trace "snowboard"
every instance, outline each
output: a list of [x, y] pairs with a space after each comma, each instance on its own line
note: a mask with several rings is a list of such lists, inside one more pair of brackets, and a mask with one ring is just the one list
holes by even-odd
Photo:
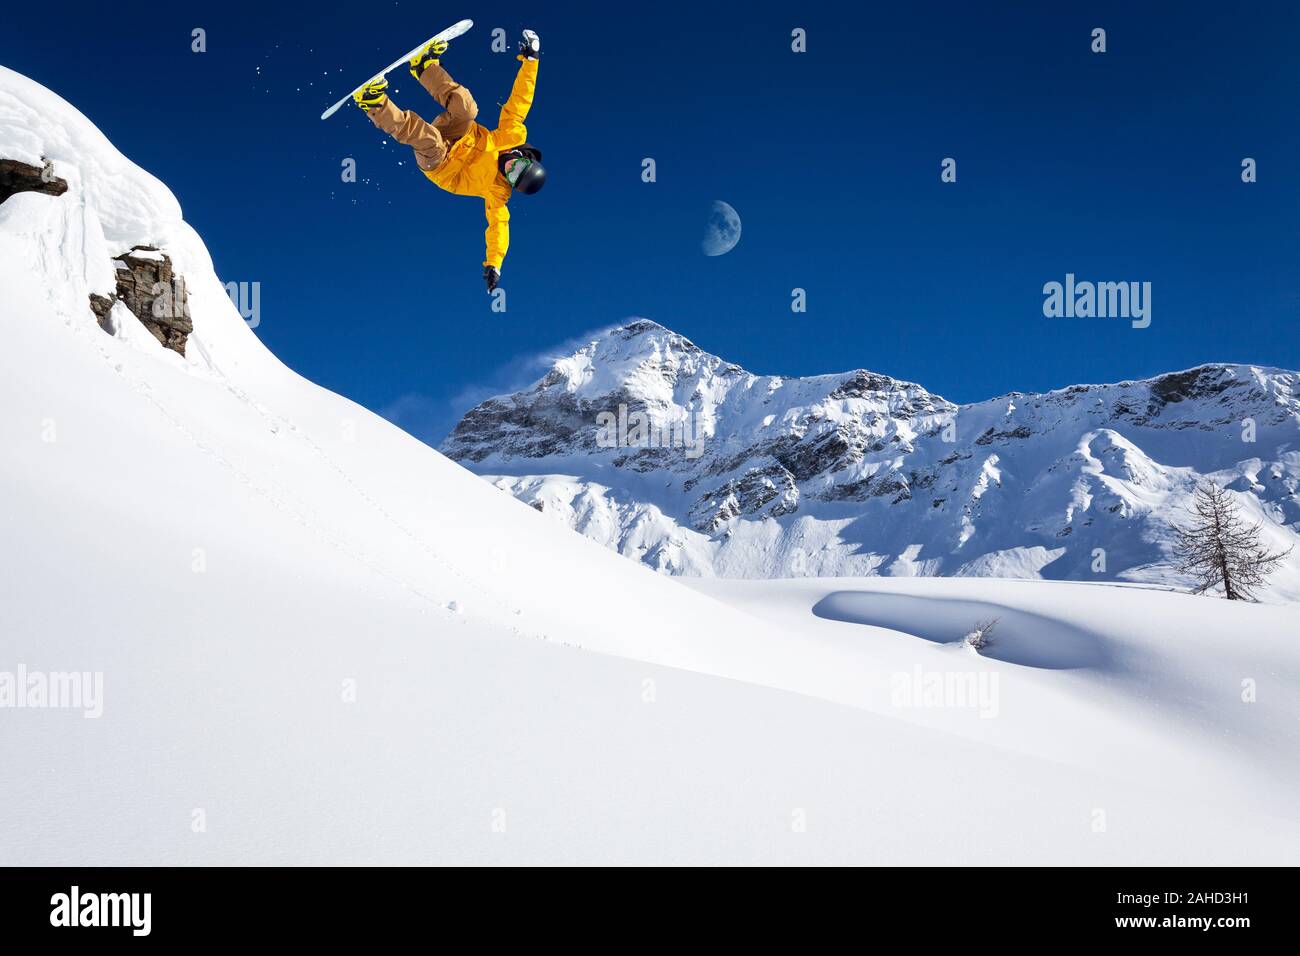
[[351, 99], [354, 94], [372, 80], [380, 76], [385, 75], [394, 69], [406, 63], [435, 40], [450, 40], [467, 32], [473, 25], [473, 20], [465, 19], [444, 30], [427, 40], [392, 63], [350, 91], [342, 98], [322, 113], [321, 120], [329, 118]]

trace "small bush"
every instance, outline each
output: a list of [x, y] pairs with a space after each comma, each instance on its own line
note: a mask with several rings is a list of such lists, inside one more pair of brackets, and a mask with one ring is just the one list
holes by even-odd
[[999, 620], [997, 617], [988, 620], [976, 623], [973, 629], [962, 639], [964, 644], [977, 652], [989, 646], [992, 642], [992, 634]]

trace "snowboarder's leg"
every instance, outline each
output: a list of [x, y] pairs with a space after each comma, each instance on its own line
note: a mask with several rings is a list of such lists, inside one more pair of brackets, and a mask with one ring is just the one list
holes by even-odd
[[440, 57], [448, 48], [448, 42], [440, 40], [433, 42], [410, 61], [410, 72], [445, 110], [431, 124], [442, 134], [448, 147], [464, 136], [477, 116], [477, 105], [467, 89], [454, 81], [440, 63]]
[[411, 146], [421, 169], [432, 170], [441, 164], [446, 156], [449, 142], [435, 125], [428, 123], [415, 112], [399, 110], [389, 97], [382, 104], [368, 110], [367, 114], [375, 126], [401, 143]]
[[477, 116], [478, 108], [470, 90], [454, 81], [446, 70], [438, 62], [431, 62], [424, 66], [419, 81], [425, 89], [446, 111], [433, 120], [433, 126], [439, 130], [449, 145], [464, 136]]

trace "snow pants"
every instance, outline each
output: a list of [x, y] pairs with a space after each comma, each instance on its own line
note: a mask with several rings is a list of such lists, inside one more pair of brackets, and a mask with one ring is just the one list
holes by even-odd
[[397, 108], [390, 98], [386, 98], [382, 106], [367, 113], [374, 125], [401, 143], [412, 147], [421, 170], [433, 170], [443, 162], [452, 145], [466, 133], [477, 116], [478, 107], [469, 90], [453, 80], [440, 64], [428, 64], [420, 78], [421, 85], [445, 109], [431, 124], [412, 111], [404, 111]]

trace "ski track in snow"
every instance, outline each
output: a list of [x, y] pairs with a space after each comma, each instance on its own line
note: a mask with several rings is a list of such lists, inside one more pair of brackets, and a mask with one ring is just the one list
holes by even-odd
[[[330, 532], [323, 521], [299, 502], [296, 506], [256, 480], [207, 443], [152, 395], [146, 382], [127, 373], [124, 362], [118, 360], [100, 343], [94, 342], [95, 350], [135, 393], [144, 399], [171, 425], [187, 438], [196, 449], [233, 474], [237, 480], [331, 547], [346, 555], [373, 573], [396, 584], [451, 617], [449, 606], [459, 598], [432, 594], [408, 580], [397, 577], [380, 567], [340, 537]], [[500, 602], [516, 615], [522, 615], [522, 610], [510, 604], [503, 594], [491, 592], [465, 575], [432, 549], [422, 538], [402, 523], [369, 494], [315, 442], [291, 420], [272, 411], [251, 397], [227, 378], [217, 365], [213, 370], [229, 393], [262, 418], [275, 433], [279, 434], [280, 427], [311, 450], [341, 482], [348, 490], [419, 548], [424, 555], [465, 586], [486, 599]], [[68, 323], [83, 341], [89, 341], [90, 330]]]

